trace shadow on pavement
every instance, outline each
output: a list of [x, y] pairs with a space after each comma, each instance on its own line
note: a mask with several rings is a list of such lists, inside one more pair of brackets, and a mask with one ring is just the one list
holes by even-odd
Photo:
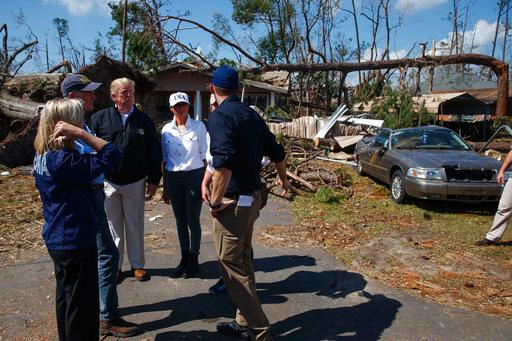
[[[254, 261], [255, 272], [260, 271], [266, 273], [268, 273], [294, 267], [301, 266], [312, 266], [316, 265], [316, 260], [312, 257], [308, 256], [286, 255], [276, 257], [256, 258]], [[213, 260], [200, 263], [200, 272], [197, 278], [204, 279], [214, 279], [219, 278], [220, 274], [217, 261]], [[152, 276], [171, 277], [175, 268], [149, 268], [148, 270]], [[127, 272], [126, 277], [134, 277], [129, 273]]]
[[[274, 308], [281, 314], [280, 321], [273, 324], [273, 333], [274, 337], [299, 340], [336, 339], [341, 335], [345, 337], [350, 336], [359, 339], [376, 339], [392, 323], [401, 304], [396, 300], [388, 298], [383, 295], [372, 295], [363, 291], [368, 282], [359, 274], [346, 271], [334, 270], [321, 272], [307, 271], [297, 271], [281, 281], [266, 283], [257, 283], [258, 294], [263, 304], [280, 304], [292, 300], [290, 305]], [[233, 318], [235, 310], [227, 295], [214, 295], [206, 293], [202, 293], [192, 296], [184, 297], [119, 309], [122, 316], [161, 311], [168, 311], [169, 315], [163, 318], [145, 323], [140, 326], [147, 332], [160, 330], [197, 320], [214, 323], [221, 319]], [[313, 265], [317, 262], [311, 257], [280, 256], [254, 260], [259, 271], [269, 272], [301, 265]], [[155, 340], [190, 338], [217, 339], [217, 334], [202, 330], [188, 332], [178, 331], [163, 332], [157, 335]], [[286, 297], [294, 294], [310, 294], [326, 297], [332, 300], [341, 299], [338, 304], [347, 306], [331, 308], [322, 308], [326, 301], [309, 297]], [[358, 293], [355, 299], [344, 301], [351, 293]], [[290, 316], [291, 311], [303, 311], [298, 314]], [[152, 269], [153, 274], [159, 269]], [[289, 264], [292, 258], [294, 264]], [[302, 306], [307, 303], [308, 307]], [[269, 310], [268, 306], [263, 308]]]
[[373, 295], [363, 291], [362, 295], [369, 301], [354, 306], [311, 310], [288, 318], [273, 325], [273, 334], [275, 339], [304, 340], [338, 340], [351, 338], [355, 340], [375, 340], [379, 339], [385, 329], [391, 326], [399, 309], [403, 305], [398, 301], [379, 294]]

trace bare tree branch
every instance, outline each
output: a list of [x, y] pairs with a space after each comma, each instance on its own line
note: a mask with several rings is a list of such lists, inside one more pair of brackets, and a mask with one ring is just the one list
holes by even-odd
[[63, 61], [59, 63], [53, 67], [48, 70], [47, 73], [52, 73], [65, 66], [68, 73], [70, 73], [72, 72], [72, 68], [71, 63], [67, 60], [63, 60]]
[[22, 46], [14, 51], [12, 55], [9, 58], [5, 66], [6, 69], [8, 69], [11, 65], [17, 56], [22, 52], [37, 44], [39, 42], [36, 40], [29, 43], [27, 43]]
[[222, 42], [236, 50], [244, 56], [253, 62], [259, 65], [265, 65], [263, 62], [257, 59], [250, 55], [239, 46], [235, 44], [231, 43], [231, 42], [212, 30], [197, 22], [192, 20], [180, 17], [170, 16], [165, 16], [167, 17], [162, 17], [162, 21], [168, 19], [181, 21], [190, 23], [209, 33], [214, 36]]
[[161, 33], [166, 37], [170, 39], [173, 43], [179, 46], [184, 49], [186, 53], [190, 56], [194, 56], [198, 58], [205, 63], [212, 69], [214, 68], [214, 65], [201, 55], [192, 49], [180, 42], [169, 34], [164, 31]]

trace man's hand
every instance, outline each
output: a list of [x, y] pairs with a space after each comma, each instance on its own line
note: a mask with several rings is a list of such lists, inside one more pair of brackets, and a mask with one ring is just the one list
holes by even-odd
[[210, 195], [210, 191], [209, 187], [204, 184], [202, 184], [201, 187], [202, 200], [206, 203], [209, 203], [211, 198]]
[[221, 204], [220, 208], [216, 209], [211, 209], [211, 214], [214, 218], [217, 217], [218, 213], [225, 209], [227, 207], [233, 204], [237, 204], [237, 201], [233, 199], [229, 199], [231, 200], [222, 201]]
[[170, 198], [166, 189], [164, 189], [162, 193], [161, 199], [164, 203], [169, 204], [170, 204]]
[[146, 200], [150, 200], [154, 195], [155, 194], [157, 189], [157, 185], [149, 183], [147, 183], [146, 190]]
[[277, 185], [281, 186], [283, 190], [282, 191], [280, 195], [283, 196], [284, 196], [289, 193], [290, 188], [290, 184], [287, 178], [286, 177], [283, 181], [282, 179], [278, 177], [276, 181]]
[[501, 172], [501, 170], [498, 174], [497, 178], [497, 182], [501, 184], [504, 184], [505, 182], [505, 176], [504, 172]]

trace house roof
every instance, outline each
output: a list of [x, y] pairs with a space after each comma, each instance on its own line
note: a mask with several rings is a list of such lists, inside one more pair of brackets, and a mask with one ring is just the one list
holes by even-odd
[[283, 94], [287, 94], [288, 93], [288, 89], [270, 84], [246, 79], [245, 79], [241, 82], [255, 88], [263, 89]]
[[[261, 89], [278, 93], [284, 94], [288, 94], [288, 89], [284, 87], [274, 85], [266, 82], [262, 82], [245, 79], [241, 79], [241, 83], [249, 86], [253, 88]], [[168, 71], [179, 70], [181, 69], [193, 71], [195, 70], [199, 72], [196, 73], [194, 72], [192, 73], [199, 74], [203, 75], [211, 78], [211, 73], [200, 72], [196, 65], [184, 62], [176, 62], [171, 64], [170, 64], [165, 68], [157, 72], [157, 76], [165, 73]]]
[[[436, 114], [440, 112], [440, 105], [443, 103], [459, 97], [464, 98], [476, 103], [484, 103], [466, 92], [453, 92], [449, 93], [427, 94], [421, 96], [417, 96], [413, 97], [413, 99], [415, 110], [418, 110], [423, 103], [427, 112]], [[383, 98], [379, 97], [375, 99], [367, 102], [360, 102], [353, 105], [352, 110], [354, 112], [370, 112], [370, 109], [375, 102]]]
[[[470, 89], [456, 90], [458, 91], [462, 91], [467, 93], [471, 95], [481, 101], [488, 104], [496, 102], [497, 98], [497, 88], [485, 88], [481, 89]], [[437, 90], [432, 93], [437, 94], [445, 94], [455, 92], [454, 90]], [[512, 97], [512, 88], [509, 88], [508, 97]]]
[[197, 68], [196, 66], [190, 63], [182, 62], [175, 62], [168, 65], [168, 66], [163, 69], [160, 70], [156, 73], [160, 73], [173, 69], [178, 69], [182, 68], [183, 69], [196, 70]]
[[263, 73], [260, 76], [261, 81], [271, 84], [275, 86], [284, 87], [288, 87], [289, 81], [290, 81], [289, 72], [285, 71], [271, 71]]

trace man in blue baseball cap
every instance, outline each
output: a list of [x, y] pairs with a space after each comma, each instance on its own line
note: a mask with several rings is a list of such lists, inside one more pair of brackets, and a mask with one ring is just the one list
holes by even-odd
[[209, 117], [208, 122], [213, 171], [212, 187], [209, 204], [214, 221], [214, 239], [222, 277], [225, 283], [230, 297], [237, 308], [236, 319], [230, 322], [217, 322], [217, 332], [224, 334], [236, 335], [246, 338], [253, 336], [258, 340], [268, 340], [270, 336], [270, 324], [262, 308], [256, 293], [254, 272], [251, 252], [252, 248], [251, 243], [254, 223], [258, 216], [261, 205], [261, 184], [260, 173], [262, 156], [268, 156], [275, 164], [283, 190], [283, 195], [287, 193], [290, 186], [287, 178], [284, 148], [276, 142], [275, 136], [270, 132], [266, 124], [258, 114], [236, 96], [239, 84], [238, 73], [230, 66], [221, 66], [214, 71], [211, 89], [219, 106]]
[[[93, 218], [97, 229], [96, 237], [98, 256], [98, 274], [100, 306], [99, 316], [100, 320], [100, 333], [103, 335], [113, 335], [117, 337], [128, 337], [140, 333], [140, 327], [134, 323], [126, 321], [121, 318], [118, 308], [117, 279], [116, 277], [118, 268], [119, 254], [110, 232], [104, 206], [105, 195], [103, 189], [104, 174], [92, 181], [95, 202], [93, 206], [95, 210]], [[94, 108], [95, 92], [103, 83], [91, 82], [86, 76], [78, 74], [71, 74], [66, 77], [61, 84], [61, 90], [63, 97], [81, 100], [83, 104], [87, 117], [90, 117]], [[79, 138], [75, 143], [75, 147], [81, 154], [85, 153], [90, 154], [94, 153], [93, 149]], [[90, 133], [93, 133], [86, 124], [83, 128]]]
[[68, 97], [74, 99], [78, 99], [82, 100], [84, 107], [85, 112], [90, 114], [94, 107], [94, 101], [96, 98], [94, 91], [98, 89], [102, 84], [102, 83], [91, 82], [86, 76], [78, 74], [71, 74], [66, 77], [61, 84], [61, 90], [63, 97]]

